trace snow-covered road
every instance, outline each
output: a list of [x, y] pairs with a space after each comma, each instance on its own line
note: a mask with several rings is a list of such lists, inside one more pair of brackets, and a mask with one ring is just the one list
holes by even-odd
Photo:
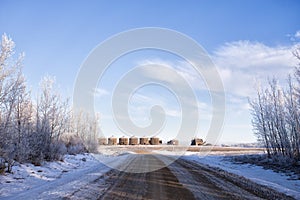
[[174, 156], [169, 156], [154, 154], [137, 154], [129, 156], [128, 161], [129, 165], [123, 169], [126, 171], [142, 171], [139, 169], [154, 169], [167, 163], [170, 164], [165, 167], [155, 171], [137, 173], [119, 172], [113, 172], [114, 175], [107, 179], [110, 184], [109, 188], [99, 199], [149, 199], [230, 199], [247, 199], [251, 200], [256, 199], [294, 199], [269, 188], [258, 184], [240, 176], [203, 164], [182, 158], [174, 159]]
[[[122, 152], [121, 154], [109, 155], [93, 155], [89, 154], [72, 156], [66, 156], [63, 162], [46, 163], [42, 166], [35, 166], [28, 164], [19, 165], [14, 167], [14, 174], [8, 174], [0, 177], [1, 188], [0, 189], [0, 199], [125, 199], [158, 199], [168, 199], [178, 197], [183, 198], [180, 194], [198, 199], [206, 198], [207, 199], [254, 199], [265, 198], [288, 199], [290, 198], [277, 192], [287, 194], [299, 200], [300, 194], [299, 186], [300, 181], [294, 180], [288, 180], [288, 177], [256, 166], [234, 164], [223, 160], [223, 156], [215, 156], [186, 155], [177, 160], [176, 157], [157, 154], [142, 154], [126, 153]], [[163, 166], [167, 166], [166, 168], [158, 169]], [[140, 172], [138, 173], [127, 173], [129, 172]]]

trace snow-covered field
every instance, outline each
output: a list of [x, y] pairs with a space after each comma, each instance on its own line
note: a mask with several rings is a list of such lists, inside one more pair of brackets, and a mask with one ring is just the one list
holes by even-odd
[[289, 176], [285, 174], [276, 172], [262, 168], [261, 166], [252, 165], [248, 164], [236, 164], [226, 159], [225, 160], [223, 155], [214, 155], [204, 156], [194, 154], [196, 153], [184, 156], [182, 158], [187, 160], [204, 164], [214, 167], [220, 168], [224, 170], [244, 177], [256, 183], [270, 187], [278, 191], [286, 194], [292, 196], [297, 199], [300, 199], [300, 180], [291, 180]]
[[[110, 150], [100, 155], [87, 154], [75, 155], [65, 155], [64, 161], [52, 162], [46, 162], [41, 166], [35, 166], [31, 164], [18, 164], [13, 167], [13, 174], [0, 175], [0, 199], [48, 199], [58, 197], [67, 196], [78, 188], [81, 188], [102, 176], [111, 169], [101, 162], [107, 163], [122, 164], [126, 159], [131, 150], [127, 152], [123, 149], [120, 151], [113, 152]], [[221, 155], [215, 155], [203, 156], [196, 152], [188, 152], [180, 158], [190, 161], [208, 165], [213, 167], [217, 167], [229, 172], [248, 178], [254, 182], [274, 188], [278, 191], [292, 196], [300, 200], [300, 180], [289, 180], [289, 176], [269, 170], [261, 168], [263, 167], [246, 164], [235, 164], [224, 158], [224, 153], [220, 152]], [[157, 153], [168, 154], [168, 151], [156, 152]], [[102, 177], [104, 182], [105, 177]], [[106, 183], [103, 183], [104, 188]]]
[[[9, 199], [13, 199], [22, 192], [22, 198], [26, 199], [35, 198], [39, 194], [43, 192], [47, 195], [47, 190], [50, 196], [50, 193], [66, 193], [74, 187], [79, 187], [94, 178], [100, 174], [94, 174], [87, 176], [90, 172], [96, 171], [99, 173], [103, 173], [108, 172], [109, 168], [102, 164], [91, 154], [80, 154], [78, 155], [65, 155], [63, 163], [62, 161], [54, 162], [46, 162], [41, 166], [35, 166], [31, 164], [18, 164], [13, 167], [13, 174], [6, 174], [0, 176], [0, 182], [1, 186], [0, 191], [0, 198], [6, 197]], [[24, 191], [28, 191], [29, 193], [24, 193]], [[79, 181], [73, 181], [77, 179]]]

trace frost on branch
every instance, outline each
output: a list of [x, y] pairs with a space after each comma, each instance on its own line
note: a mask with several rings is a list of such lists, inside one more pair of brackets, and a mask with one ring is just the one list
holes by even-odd
[[96, 143], [98, 134], [99, 117], [89, 115], [85, 112], [77, 113], [72, 112], [68, 99], [62, 97], [56, 87], [55, 77], [46, 76], [41, 80], [39, 93], [37, 99], [33, 100], [31, 94], [26, 85], [26, 80], [22, 72], [22, 62], [24, 55], [16, 57], [14, 51], [15, 45], [12, 39], [4, 34], [1, 41], [0, 64], [0, 172], [6, 171], [11, 172], [14, 161], [23, 162], [31, 162], [39, 166], [45, 160], [60, 160], [65, 153], [80, 153], [88, 151], [97, 151]]
[[[252, 122], [255, 133], [259, 141], [263, 143], [266, 148], [267, 153], [269, 157], [284, 157], [288, 159], [292, 162], [300, 161], [300, 65], [295, 68], [295, 72], [294, 76], [288, 76], [287, 81], [287, 87], [283, 88], [279, 86], [278, 82], [275, 78], [270, 81], [268, 87], [264, 88], [257, 87], [257, 98], [252, 100], [250, 103], [252, 107], [252, 114], [253, 118]], [[300, 64], [300, 47], [294, 53]]]

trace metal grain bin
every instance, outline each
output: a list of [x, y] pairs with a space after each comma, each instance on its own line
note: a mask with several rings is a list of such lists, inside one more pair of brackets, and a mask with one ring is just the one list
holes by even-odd
[[143, 145], [148, 145], [149, 143], [149, 139], [145, 137], [141, 137], [143, 138], [140, 138], [140, 144]]
[[129, 138], [129, 144], [132, 145], [138, 145], [139, 143], [139, 139], [136, 137], [133, 136]]
[[120, 139], [119, 137], [119, 145], [127, 145], [130, 143], [128, 141], [129, 139], [125, 137], [121, 137]]
[[117, 145], [117, 138], [112, 136], [113, 137], [108, 138], [108, 145]]
[[150, 138], [150, 144], [153, 145], [159, 145], [160, 143], [160, 142], [159, 138], [155, 137], [151, 137], [153, 138]]
[[179, 145], [179, 141], [175, 139], [171, 140], [166, 143], [169, 145]]
[[107, 143], [107, 138], [103, 138], [105, 137], [101, 138], [98, 138], [98, 144], [101, 145], [107, 145], [108, 141]]
[[191, 142], [191, 145], [195, 145], [198, 146], [199, 145], [203, 145], [205, 143], [202, 139], [198, 138], [194, 138]]

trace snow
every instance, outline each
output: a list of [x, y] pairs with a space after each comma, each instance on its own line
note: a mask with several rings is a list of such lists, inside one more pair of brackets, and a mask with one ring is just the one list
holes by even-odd
[[184, 156], [182, 158], [187, 160], [204, 164], [214, 167], [220, 168], [224, 170], [244, 177], [256, 183], [270, 187], [278, 191], [288, 195], [292, 196], [297, 199], [300, 199], [300, 180], [291, 180], [289, 176], [282, 173], [274, 172], [275, 171], [265, 169], [260, 166], [253, 165], [247, 164], [236, 164], [224, 158], [226, 156], [220, 155], [213, 155], [203, 156], [195, 154], [194, 155]]
[[[132, 156], [133, 152], [123, 149], [116, 151], [109, 149], [98, 154], [65, 155], [64, 161], [50, 162], [46, 162], [41, 166], [35, 166], [31, 164], [18, 164], [13, 167], [13, 174], [0, 175], [0, 199], [56, 199], [65, 197], [72, 193], [79, 188], [83, 188], [92, 182], [111, 170], [111, 168], [117, 169], [121, 169], [128, 159]], [[225, 159], [229, 154], [220, 151], [218, 156], [216, 152], [211, 155], [206, 156], [197, 152], [173, 152], [164, 150], [162, 151], [154, 151], [158, 154], [169, 155], [171, 160], [167, 160], [169, 164], [178, 158], [178, 155], [184, 155], [180, 158], [191, 161], [223, 169], [223, 170], [242, 176], [251, 180], [256, 183], [268, 186], [288, 195], [295, 197], [296, 199], [300, 199], [300, 180], [290, 180], [289, 176], [282, 173], [275, 172], [271, 170], [267, 170], [259, 166], [247, 164], [236, 164]], [[102, 188], [105, 189], [105, 183]]]
[[4, 176], [0, 176], [0, 182], [1, 186], [0, 191], [0, 197], [6, 199], [25, 199], [42, 198], [51, 199], [47, 197], [55, 198], [55, 196], [65, 196], [70, 192], [74, 191], [74, 187], [78, 188], [82, 185], [86, 184], [96, 178], [110, 170], [110, 169], [98, 160], [91, 154], [82, 154], [78, 155], [67, 155], [64, 157], [64, 161], [52, 162], [46, 162], [41, 166], [35, 166], [31, 164], [19, 164], [13, 167], [13, 174], [5, 174]]

